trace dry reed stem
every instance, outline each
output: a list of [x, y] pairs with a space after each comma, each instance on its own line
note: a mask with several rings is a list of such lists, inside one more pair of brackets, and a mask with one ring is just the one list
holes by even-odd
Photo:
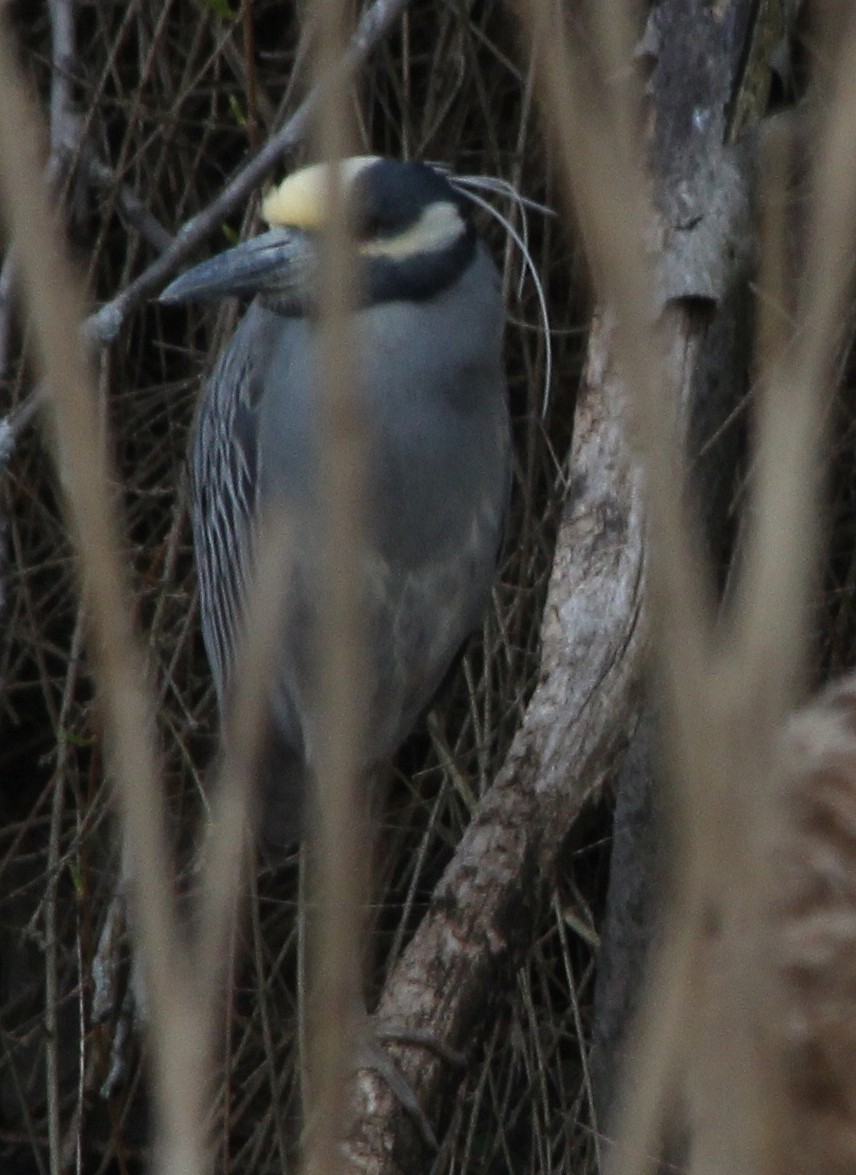
[[[549, 288], [560, 358], [553, 392], [549, 441], [522, 420], [526, 381], [540, 390], [540, 345], [513, 275], [507, 284], [513, 300], [509, 353], [518, 443], [513, 550], [505, 563], [486, 637], [491, 672], [486, 680], [479, 651], [472, 655], [439, 724], [466, 790], [453, 788], [418, 744], [404, 762], [413, 801], [397, 802], [387, 835], [390, 887], [386, 916], [395, 924], [388, 968], [403, 948], [435, 878], [471, 809], [487, 786], [532, 683], [534, 615], [551, 549], [543, 506], [560, 492], [568, 412], [578, 376], [567, 282], [567, 243], [556, 223], [535, 224], [534, 249]], [[27, 920], [13, 910], [21, 863], [36, 861], [29, 893], [41, 909], [50, 796], [41, 777], [25, 780], [17, 757], [33, 735], [27, 717], [40, 706], [45, 710], [36, 754], [50, 754], [55, 739], [67, 746], [66, 810], [59, 849], [58, 980], [65, 1007], [74, 996], [69, 872], [81, 872], [81, 919], [99, 925], [110, 894], [98, 741], [93, 742], [88, 683], [68, 651], [74, 616], [66, 538], [36, 439], [28, 436], [11, 466], [11, 535], [16, 556], [9, 575], [3, 645], [5, 778], [30, 784], [32, 804], [9, 812], [2, 846], [3, 914], [10, 934]], [[200, 805], [200, 766], [208, 756], [214, 702], [198, 637], [183, 490], [178, 489], [190, 411], [189, 381], [210, 345], [209, 319], [192, 313], [184, 320], [148, 307], [128, 318], [122, 344], [109, 356], [110, 416], [118, 439], [147, 631], [147, 656], [159, 674], [159, 713], [171, 799], [182, 821]], [[92, 48], [75, 79], [87, 141], [106, 153], [116, 182], [141, 195], [162, 223], [174, 227], [218, 192], [247, 149], [239, 121], [245, 82], [238, 27], [189, 0], [169, 0], [171, 18], [154, 63], [146, 52], [152, 6], [91, 4], [77, 7]], [[476, 6], [463, 21], [459, 5], [411, 6], [406, 40], [393, 33], [361, 71], [358, 114], [365, 148], [449, 160], [459, 170], [523, 176], [524, 191], [555, 201], [556, 186], [531, 117], [515, 122], [530, 68], [499, 5]], [[578, 1046], [551, 927], [539, 918], [521, 987], [532, 999], [501, 1001], [489, 1044], [475, 1059], [453, 1108], [443, 1156], [434, 1169], [590, 1171], [588, 1127], [579, 1117]], [[224, 1170], [229, 1155], [235, 1170], [281, 1171], [275, 1140], [292, 1138], [294, 1087], [290, 1073], [292, 908], [260, 878], [256, 969], [238, 979], [245, 994], [229, 1030], [230, 1118], [220, 1124]], [[825, 565], [823, 665], [852, 662], [854, 561], [852, 391], [831, 446], [841, 469], [836, 487], [837, 563]], [[42, 1075], [33, 1078], [18, 1043], [28, 1039], [39, 1056], [45, 1053], [44, 1000], [25, 1016], [4, 991], [0, 1065], [7, 1090], [17, 1077], [20, 1106], [3, 1121], [3, 1155], [16, 1144], [39, 1160], [46, 1150]], [[96, 185], [87, 164], [75, 185], [96, 196], [88, 206], [96, 239], [89, 254], [97, 294], [109, 296], [145, 267], [152, 254], [140, 224], [126, 216], [121, 195]], [[268, 132], [277, 109], [291, 111], [305, 85], [305, 37], [263, 38], [258, 31], [259, 113]], [[97, 1126], [102, 1114], [89, 1089], [82, 1128], [84, 1156], [140, 1163], [125, 1094], [113, 1104], [113, 1138]], [[28, 29], [26, 62], [46, 96], [51, 86], [49, 30], [38, 5], [17, 5], [14, 13]], [[604, 870], [603, 847], [576, 858], [577, 882], [594, 902]], [[584, 1019], [590, 1015], [590, 950], [574, 930], [571, 936]], [[605, 807], [587, 834], [601, 847], [608, 834]], [[71, 1126], [67, 1075], [60, 1074], [60, 1117]], [[57, 714], [66, 683], [74, 700], [62, 723]], [[577, 919], [579, 896], [567, 892], [568, 917]], [[274, 9], [269, 0], [253, 0], [255, 18]], [[538, 1077], [538, 1058], [549, 1068], [546, 1083]]]
[[218, 228], [229, 214], [242, 205], [282, 160], [285, 154], [304, 139], [317, 109], [324, 106], [330, 94], [343, 85], [404, 8], [409, 0], [376, 0], [363, 14], [359, 25], [340, 57], [330, 63], [330, 73], [322, 78], [283, 126], [277, 129], [261, 149], [230, 181], [220, 194], [206, 207], [185, 223], [168, 248], [134, 280], [86, 321], [86, 333], [94, 340], [104, 343], [115, 339], [131, 311], [166, 281], [199, 243]]
[[284, 607], [282, 584], [288, 582], [287, 569], [290, 559], [290, 519], [275, 514], [259, 527], [258, 553], [246, 610], [245, 632], [237, 654], [234, 681], [235, 687], [229, 714], [224, 717], [223, 743], [224, 753], [213, 791], [207, 849], [200, 877], [199, 934], [193, 958], [200, 980], [202, 1005], [209, 1024], [213, 1024], [226, 971], [226, 965], [240, 891], [240, 881], [246, 861], [246, 846], [257, 759], [266, 717], [267, 685], [276, 667], [277, 638]]
[[[776, 1083], [754, 1036], [773, 978], [758, 965], [752, 919], [760, 910], [767, 866], [758, 836], [775, 766], [773, 738], [794, 698], [804, 662], [816, 525], [821, 388], [831, 375], [849, 270], [846, 263], [854, 218], [852, 177], [842, 175], [843, 129], [856, 113], [851, 103], [856, 45], [842, 55], [835, 108], [821, 150], [820, 196], [809, 240], [815, 240], [795, 359], [777, 355], [759, 422], [760, 466], [757, 519], [735, 621], [736, 638], [717, 647], [711, 643], [712, 616], [692, 531], [682, 508], [677, 412], [654, 350], [653, 283], [642, 256], [642, 232], [653, 216], [642, 195], [646, 185], [630, 132], [642, 123], [638, 96], [623, 81], [633, 46], [622, 6], [598, 6], [593, 20], [610, 86], [599, 95], [609, 115], [599, 118], [579, 62], [572, 68], [563, 36], [524, 8], [534, 43], [540, 49], [547, 114], [562, 154], [566, 186], [578, 206], [602, 299], [617, 312], [617, 350], [640, 405], [636, 420], [644, 447], [653, 548], [650, 595], [666, 699], [665, 737], [671, 772], [682, 796], [675, 907], [666, 946], [654, 970], [623, 1144], [616, 1162], [633, 1173], [647, 1169], [655, 1152], [658, 1123], [679, 1065], [705, 1088], [710, 1127], [696, 1142], [693, 1170], [775, 1171], [782, 1118]], [[693, 990], [713, 958], [721, 989], [700, 998]], [[717, 950], [705, 945], [705, 917], [722, 924]], [[734, 1039], [727, 1048], [719, 1034], [726, 1022]]]
[[[202, 1172], [208, 1168], [205, 1118], [217, 994], [224, 971], [225, 948], [237, 898], [254, 740], [242, 744], [237, 764], [231, 761], [212, 806], [214, 829], [203, 897], [200, 940], [194, 951], [183, 944], [173, 897], [174, 875], [165, 836], [151, 719], [154, 709], [132, 623], [111, 490], [113, 483], [96, 408], [94, 387], [79, 339], [83, 305], [75, 278], [65, 259], [39, 176], [35, 152], [27, 159], [15, 146], [21, 126], [38, 127], [37, 114], [28, 106], [2, 31], [0, 35], [0, 88], [5, 116], [0, 123], [0, 156], [5, 203], [20, 252], [20, 262], [53, 412], [58, 464], [80, 550], [83, 583], [96, 652], [96, 670], [111, 740], [134, 903], [135, 929], [149, 995], [159, 1133], [154, 1143], [159, 1171], [180, 1173]], [[249, 640], [247, 687], [238, 689], [238, 731], [245, 736], [260, 729], [265, 639]], [[266, 567], [252, 622], [260, 614], [259, 633], [270, 633], [272, 606], [278, 605], [281, 559]], [[59, 1171], [58, 1122], [54, 1107], [51, 1122], [51, 1169]]]
[[328, 163], [329, 220], [324, 229], [321, 284], [320, 479], [322, 498], [322, 581], [318, 586], [320, 607], [316, 649], [320, 704], [315, 821], [310, 836], [310, 900], [315, 907], [309, 922], [308, 1037], [308, 1101], [304, 1131], [304, 1169], [312, 1175], [328, 1175], [343, 1168], [348, 1086], [354, 1071], [358, 1015], [361, 1002], [363, 906], [368, 896], [366, 819], [358, 789], [359, 750], [364, 720], [364, 653], [360, 643], [359, 612], [363, 524], [366, 435], [363, 407], [353, 375], [355, 340], [352, 321], [354, 258], [339, 164], [351, 151], [352, 138], [346, 78], [335, 69], [346, 43], [346, 6], [342, 0], [324, 0], [316, 5], [318, 40], [316, 79], [329, 78], [319, 108], [316, 136], [320, 157]]
[[[563, 483], [562, 462], [582, 338], [562, 261], [571, 249], [554, 222], [536, 218], [530, 229], [540, 269], [551, 279], [557, 362], [549, 441], [535, 417], [526, 422], [527, 386], [540, 399], [544, 350], [528, 291], [522, 294], [512, 265], [509, 362], [518, 446], [518, 485], [513, 508], [514, 543], [507, 554], [486, 634], [485, 670], [479, 643], [437, 719], [469, 798], [452, 788], [428, 747], [416, 742], [404, 761], [384, 842], [388, 874], [381, 970], [394, 965], [470, 811], [490, 783], [534, 682], [538, 608], [551, 555], [551, 514]], [[199, 771], [209, 753], [214, 700], [198, 634], [182, 465], [199, 353], [209, 349], [208, 319], [192, 313], [186, 319], [150, 306], [128, 318], [123, 338], [104, 363], [110, 423], [116, 430], [149, 662], [158, 674], [158, 714], [172, 814], [185, 828], [204, 804]], [[154, 13], [144, 7], [86, 6], [77, 13], [91, 49], [75, 78], [85, 141], [106, 154], [115, 177], [171, 228], [222, 190], [225, 175], [246, 153], [239, 120], [244, 82], [239, 27], [186, 0], [169, 0], [170, 16], [154, 59], [148, 47]], [[111, 863], [105, 849], [105, 809], [97, 735], [94, 741], [88, 678], [69, 657], [68, 640], [74, 618], [67, 544], [36, 439], [28, 436], [11, 469], [15, 557], [2, 655], [7, 720], [26, 724], [3, 741], [6, 762], [27, 747], [29, 713], [45, 707], [43, 753], [58, 739], [67, 744], [67, 801], [60, 845], [59, 985], [65, 1008], [74, 996], [70, 932], [75, 899], [69, 879], [79, 869], [83, 952], [88, 959], [110, 896]], [[407, 44], [394, 34], [376, 50], [359, 83], [359, 112], [367, 149], [396, 154], [405, 135], [414, 155], [451, 161], [457, 170], [523, 176], [524, 190], [550, 201], [553, 184], [532, 119], [497, 121], [496, 110], [516, 109], [528, 66], [517, 64], [515, 30], [497, 5], [474, 10], [468, 21], [454, 4], [413, 11]], [[263, 874], [259, 883], [257, 967], [236, 976], [237, 1007], [229, 1029], [228, 1119], [220, 1119], [221, 1155], [237, 1169], [280, 1170], [276, 1141], [294, 1146], [295, 1086], [290, 1063], [294, 1034], [292, 895]], [[552, 1047], [543, 1058], [550, 1068], [543, 1096], [524, 1077], [534, 1060], [529, 1032], [517, 1028], [518, 1001], [501, 1002], [494, 1050], [474, 1065], [457, 1107], [449, 1145], [455, 1151], [471, 1136], [476, 1152], [516, 1164], [548, 1127], [564, 1136], [562, 1163], [577, 1171], [589, 1145], [586, 1127], [563, 1110], [574, 1102], [579, 1051], [568, 1006], [540, 998], [532, 1013]], [[75, 193], [90, 192], [91, 264], [95, 292], [109, 296], [145, 267], [153, 253], [118, 192], [100, 189], [86, 164], [78, 168]], [[110, 1107], [112, 1137], [94, 1093], [103, 1076], [90, 1025], [84, 1043], [90, 1063], [82, 1126], [84, 1161], [139, 1163], [134, 1123], [139, 1107], [140, 1063], [132, 1047], [129, 1081]], [[268, 131], [277, 108], [289, 112], [307, 86], [302, 35], [258, 36], [259, 113]], [[6, 925], [19, 925], [13, 904], [22, 860], [41, 873], [47, 810], [38, 778], [26, 811], [10, 812], [2, 848]], [[23, 1111], [32, 1125], [32, 1152], [44, 1146], [45, 1116], [18, 1040], [30, 1040], [36, 1057], [46, 1050], [40, 1021], [3, 995], [5, 1087], [20, 1065]], [[528, 967], [536, 997], [562, 986], [562, 972], [548, 926]], [[46, 94], [51, 79], [36, 8], [23, 6], [28, 64]], [[604, 850], [600, 846], [575, 864], [581, 887], [600, 883]], [[590, 968], [581, 964], [581, 1013], [590, 1015]], [[60, 1113], [71, 1128], [68, 1076], [61, 1073]], [[66, 680], [74, 698], [66, 719], [59, 724], [57, 709]], [[16, 1110], [0, 1139], [5, 1152], [15, 1146]], [[254, 18], [275, 13], [271, 0], [254, 0]], [[573, 934], [571, 947], [590, 961], [592, 948]], [[542, 1145], [528, 1156], [534, 1163], [549, 1158]], [[564, 1082], [569, 1094], [559, 1105], [552, 1094]], [[602, 847], [605, 830], [589, 833]], [[70, 1049], [61, 1038], [60, 1061]]]
[[[812, 604], [821, 547], [819, 527], [825, 428], [828, 421], [856, 243], [856, 179], [842, 160], [856, 115], [856, 25], [851, 16], [848, 27], [834, 30], [842, 40], [826, 110], [820, 127], [805, 257], [793, 343], [762, 356], [762, 390], [757, 423], [757, 478], [752, 497], [749, 545], [738, 589], [732, 632], [724, 647], [723, 696], [731, 692], [737, 705], [726, 732], [732, 739], [730, 772], [723, 780], [723, 798], [745, 830], [731, 861], [722, 857], [732, 910], [733, 927], [720, 983], [735, 999], [750, 1000], [742, 1029], [755, 1039], [756, 1060], [738, 1099], [736, 1114], [745, 1114], [754, 1092], [757, 1098], [756, 1169], [774, 1172], [805, 1169], [788, 1127], [797, 1108], [785, 1098], [780, 1082], [782, 1055], [766, 1038], [775, 1033], [785, 994], [765, 949], [776, 933], [763, 904], [776, 885], [775, 866], [766, 852], [768, 830], [780, 792], [783, 765], [778, 753], [779, 732], [806, 679]], [[771, 227], [768, 244], [784, 251], [784, 235]], [[715, 1154], [717, 1134], [722, 1145], [723, 1126], [717, 1123], [707, 1148]], [[770, 260], [771, 279], [785, 267], [783, 258]], [[715, 1057], [717, 1024], [713, 1023], [709, 1053]], [[773, 289], [773, 303], [783, 304]]]
[[[31, 314], [36, 327], [41, 363], [52, 390], [53, 428], [58, 467], [80, 547], [83, 580], [102, 683], [102, 700], [114, 742], [114, 758], [138, 894], [139, 937], [152, 999], [162, 1129], [177, 1140], [185, 1130], [182, 1119], [198, 1117], [192, 1090], [184, 1084], [181, 1064], [165, 1044], [183, 1018], [169, 964], [180, 957], [172, 907], [171, 876], [157, 789], [157, 762], [151, 730], [151, 701], [147, 694], [142, 659], [131, 627], [118, 542], [118, 528], [112, 509], [112, 479], [100, 440], [93, 385], [78, 337], [84, 311], [79, 290], [64, 256], [46, 200], [34, 148], [40, 140], [38, 116], [27, 102], [9, 48], [5, 27], [0, 35], [0, 87], [3, 115], [0, 125], [0, 153], [5, 204], [20, 253], [20, 262]], [[21, 149], [21, 127], [31, 127], [29, 154]], [[192, 1158], [193, 1144], [179, 1147], [184, 1158]]]
[[[668, 646], [662, 654], [672, 680], [670, 691], [696, 703], [704, 659], [704, 644], [711, 620], [698, 555], [682, 516], [684, 499], [679, 489], [678, 409], [655, 350], [654, 282], [644, 255], [643, 232], [651, 212], [643, 196], [648, 187], [628, 129], [634, 122], [625, 105], [602, 93], [594, 102], [591, 84], [569, 60], [564, 28], [551, 21], [547, 4], [520, 7], [541, 67], [543, 107], [558, 150], [567, 196], [578, 212], [602, 301], [614, 310], [617, 322], [615, 346], [620, 366], [638, 401], [633, 417], [646, 459], [646, 481], [654, 551], [650, 560], [649, 593], [654, 617], [669, 615], [662, 634]], [[634, 1172], [643, 1170], [644, 1156], [652, 1156], [666, 1092], [674, 1078], [682, 1022], [686, 1018], [694, 953], [695, 914], [701, 897], [683, 875], [679, 891], [687, 904], [671, 957], [657, 970], [657, 1010], [644, 1053], [644, 1080], [633, 1082], [634, 1098], [621, 1159]], [[610, 77], [622, 77], [631, 58], [630, 44], [610, 25], [613, 43], [623, 44], [625, 51], [610, 63]], [[681, 729], [679, 758], [692, 754], [693, 729]], [[623, 7], [608, 6], [614, 16]]]

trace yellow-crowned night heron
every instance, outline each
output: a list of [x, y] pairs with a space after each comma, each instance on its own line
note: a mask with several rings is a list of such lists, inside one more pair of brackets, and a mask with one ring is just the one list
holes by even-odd
[[[341, 165], [358, 257], [354, 374], [366, 415], [369, 444], [365, 573], [359, 585], [368, 670], [368, 717], [363, 759], [367, 770], [393, 754], [430, 702], [462, 644], [481, 619], [495, 570], [510, 476], [509, 430], [501, 347], [503, 313], [497, 271], [471, 220], [468, 201], [439, 171], [421, 163], [360, 156]], [[247, 294], [256, 297], [217, 364], [201, 406], [193, 449], [194, 527], [204, 638], [222, 708], [227, 693], [252, 553], [254, 522], [269, 503], [283, 504], [294, 524], [294, 574], [288, 585], [284, 633], [269, 698], [271, 726], [263, 775], [263, 831], [276, 844], [296, 841], [316, 737], [311, 658], [318, 534], [318, 238], [327, 205], [327, 169], [318, 164], [295, 173], [269, 194], [262, 208], [270, 230], [182, 274], [161, 296], [167, 303]]]

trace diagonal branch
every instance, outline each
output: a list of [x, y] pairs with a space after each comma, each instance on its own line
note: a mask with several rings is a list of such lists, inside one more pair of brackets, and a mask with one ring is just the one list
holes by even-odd
[[[559, 849], [577, 814], [613, 771], [637, 719], [646, 639], [641, 607], [644, 548], [640, 474], [623, 432], [624, 388], [617, 372], [608, 364], [610, 327], [601, 321], [595, 329], [586, 384], [580, 394], [571, 458], [575, 485], [560, 528], [542, 630], [541, 680], [497, 780], [485, 797], [434, 894], [431, 907], [386, 985], [377, 1014], [382, 1021], [428, 1033], [437, 1044], [458, 1052], [469, 1050], [486, 1023], [492, 993], [502, 990], [502, 976], [509, 981], [529, 944], [532, 911], [546, 892]], [[415, 1160], [400, 1108], [375, 1075], [360, 1074], [356, 1126], [349, 1145], [355, 1166], [384, 1174], [414, 1169]], [[449, 1074], [435, 1054], [403, 1046], [390, 1046], [402, 1072], [429, 1113], [437, 1111]]]
[[366, 58], [406, 6], [408, 0], [376, 0], [362, 16], [337, 69], [318, 81], [304, 100], [283, 126], [233, 178], [214, 201], [184, 224], [167, 250], [122, 291], [90, 317], [85, 324], [86, 338], [93, 343], [107, 343], [115, 339], [130, 313], [168, 278], [205, 238], [219, 228], [223, 219], [243, 205], [258, 186], [268, 177], [284, 156], [306, 137], [311, 121], [330, 87], [343, 84]]

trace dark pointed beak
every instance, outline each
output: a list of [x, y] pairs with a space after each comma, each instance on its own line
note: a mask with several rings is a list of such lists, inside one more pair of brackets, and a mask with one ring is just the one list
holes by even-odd
[[307, 235], [298, 229], [277, 227], [203, 262], [180, 275], [162, 291], [158, 301], [170, 304], [218, 299], [231, 296], [249, 296], [265, 292], [298, 293], [308, 287], [314, 272], [315, 252]]

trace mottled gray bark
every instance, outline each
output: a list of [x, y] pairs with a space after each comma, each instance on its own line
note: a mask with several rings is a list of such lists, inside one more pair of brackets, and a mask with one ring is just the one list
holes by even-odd
[[[770, 4], [739, 0], [715, 8], [701, 0], [663, 0], [653, 11], [643, 44], [652, 61], [650, 92], [654, 114], [651, 153], [655, 201], [659, 218], [661, 294], [686, 343], [687, 366], [684, 390], [687, 449], [700, 529], [705, 537], [716, 591], [723, 592], [737, 525], [737, 483], [746, 430], [740, 403], [748, 387], [753, 332], [754, 202], [758, 132], [752, 124], [764, 112], [774, 53], [781, 58], [784, 29], [771, 24]], [[667, 833], [657, 818], [654, 719], [648, 713], [616, 781], [616, 803], [610, 881], [597, 984], [593, 1060], [598, 1118], [608, 1133], [625, 1052], [642, 989], [651, 940], [656, 931], [659, 893], [668, 859]]]
[[[508, 759], [438, 887], [431, 908], [383, 993], [379, 1015], [401, 1026], [430, 1032], [441, 1043], [466, 1052], [477, 1040], [490, 1012], [490, 997], [524, 955], [532, 905], [551, 882], [558, 850], [583, 802], [617, 770], [642, 709], [646, 638], [643, 616], [644, 532], [641, 474], [626, 437], [625, 389], [616, 369], [608, 313], [594, 320], [570, 461], [571, 489], [558, 540], [542, 633], [542, 675]], [[748, 285], [753, 249], [749, 150], [728, 142], [734, 82], [747, 66], [741, 40], [754, 28], [750, 0], [713, 7], [704, 0], [662, 0], [649, 23], [644, 49], [652, 57], [653, 165], [657, 212], [651, 235], [659, 260], [659, 337], [666, 375], [681, 398], [697, 493], [712, 558], [722, 581], [732, 527], [731, 510], [741, 431], [724, 426], [745, 392], [750, 331]], [[662, 850], [652, 813], [650, 724], [647, 720], [619, 781], [616, 845], [599, 996], [597, 1078], [602, 1110], [607, 1116], [653, 924], [651, 864]], [[411, 1170], [418, 1159], [400, 1108], [374, 1074], [360, 1075], [349, 1151], [356, 1165], [377, 1174]], [[425, 1051], [400, 1045], [394, 1056], [429, 1114], [435, 1114], [455, 1077], [444, 1063]]]

